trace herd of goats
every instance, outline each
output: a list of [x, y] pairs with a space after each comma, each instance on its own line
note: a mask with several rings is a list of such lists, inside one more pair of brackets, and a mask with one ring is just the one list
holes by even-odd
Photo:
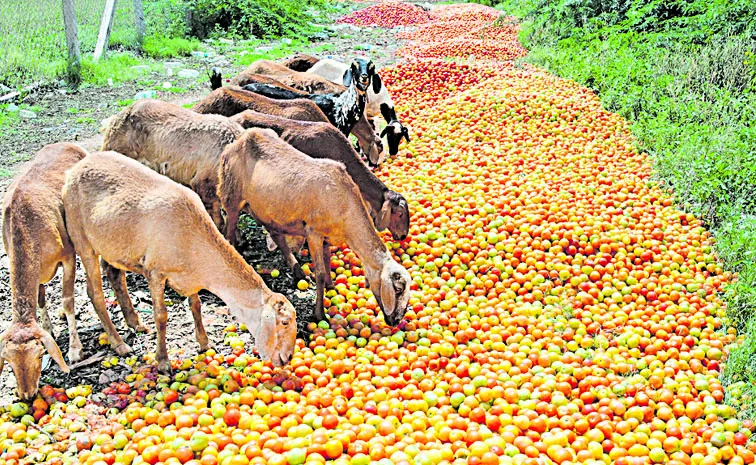
[[[139, 100], [103, 122], [102, 152], [90, 153], [71, 143], [59, 143], [43, 147], [9, 188], [3, 201], [3, 239], [9, 259], [12, 296], [12, 322], [0, 338], [0, 372], [7, 360], [17, 378], [17, 395], [24, 401], [36, 396], [45, 351], [66, 373], [70, 370], [52, 335], [52, 326], [45, 307], [45, 286], [62, 266], [62, 304], [69, 330], [68, 362], [84, 358], [75, 323], [74, 290], [77, 253], [87, 274], [87, 292], [113, 349], [121, 356], [130, 352], [108, 315], [102, 285], [102, 272], [107, 276], [128, 327], [147, 332], [127, 293], [125, 271], [139, 273], [148, 280], [156, 326], [158, 371], [165, 374], [171, 372], [166, 345], [167, 314], [164, 296], [166, 284], [189, 300], [199, 348], [208, 349], [208, 338], [202, 323], [199, 291], [205, 289], [223, 299], [233, 317], [248, 327], [260, 357], [278, 366], [289, 363], [296, 345], [296, 311], [285, 296], [273, 292], [235, 249], [237, 220], [244, 211], [268, 230], [269, 250], [280, 249], [296, 280], [305, 276], [294, 255], [307, 240], [317, 286], [315, 319], [324, 319], [324, 289], [333, 287], [330, 272], [331, 245], [346, 243], [361, 260], [368, 283], [389, 325], [400, 323], [408, 305], [411, 279], [407, 270], [394, 260], [376, 231], [388, 229], [397, 241], [408, 235], [410, 216], [407, 200], [376, 177], [370, 168], [386, 159], [381, 138], [386, 137], [389, 155], [397, 154], [402, 139], [410, 140], [408, 130], [397, 118], [393, 103], [371, 60], [356, 58], [351, 64], [299, 54], [280, 62], [258, 60], [224, 86], [221, 74], [215, 68], [210, 78], [213, 91], [189, 110], [160, 100]], [[386, 120], [380, 135], [376, 130], [380, 117]], [[359, 146], [351, 145], [348, 135], [356, 136]]]

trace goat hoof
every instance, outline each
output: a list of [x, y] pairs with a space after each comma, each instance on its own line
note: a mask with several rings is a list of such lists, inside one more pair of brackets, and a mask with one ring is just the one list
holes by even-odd
[[206, 352], [207, 350], [214, 349], [214, 344], [211, 342], [207, 341], [203, 344], [202, 342], [199, 342], [200, 350], [200, 352]]
[[127, 344], [126, 343], [122, 343], [115, 347], [114, 348], [114, 349], [118, 355], [123, 356], [128, 354], [132, 351], [131, 347]]
[[166, 362], [164, 363], [158, 363], [158, 371], [160, 374], [168, 376], [172, 376], [172, 370], [170, 366], [170, 363]]
[[295, 280], [297, 281], [305, 279], [306, 276], [304, 272], [301, 268], [302, 267], [295, 267], [292, 271]]
[[138, 333], [144, 333], [149, 334], [150, 330], [144, 323], [140, 321], [139, 323], [132, 327], [133, 330]]
[[68, 358], [70, 363], [75, 363], [82, 360], [83, 358], [83, 352], [81, 347], [76, 348], [70, 347], [68, 353]]

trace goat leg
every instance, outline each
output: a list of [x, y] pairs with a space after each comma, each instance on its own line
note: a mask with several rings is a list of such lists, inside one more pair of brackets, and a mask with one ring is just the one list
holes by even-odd
[[332, 279], [330, 270], [331, 250], [330, 244], [328, 242], [324, 242], [323, 248], [323, 252], [322, 256], [325, 272], [325, 279], [324, 284], [326, 289], [331, 290], [336, 289]]
[[158, 365], [158, 371], [164, 375], [171, 375], [171, 369], [168, 357], [166, 344], [167, 312], [164, 299], [165, 287], [166, 281], [164, 277], [153, 274], [148, 275], [149, 288], [153, 303], [153, 313], [156, 327], [157, 337], [157, 346], [156, 357]]
[[131, 348], [124, 342], [111, 320], [105, 304], [100, 267], [93, 250], [88, 249], [78, 251], [87, 275], [87, 291], [91, 302], [95, 309], [96, 313], [99, 318], [113, 348], [118, 354], [122, 356], [131, 352]]
[[[315, 267], [316, 287], [316, 301], [314, 315], [317, 322], [325, 319], [324, 306], [325, 276], [326, 271], [323, 260], [314, 259], [313, 263]], [[311, 233], [307, 235], [308, 246], [311, 257], [323, 257], [323, 251], [324, 241], [322, 236]]]
[[63, 275], [62, 280], [62, 308], [66, 318], [69, 334], [69, 343], [68, 356], [69, 362], [73, 363], [82, 360], [83, 356], [83, 347], [78, 335], [75, 316], [75, 307], [74, 294], [76, 265], [75, 256], [71, 255], [62, 262]]
[[143, 332], [148, 333], [149, 329], [143, 322], [135, 309], [128, 293], [125, 271], [119, 269], [114, 267], [101, 259], [101, 266], [105, 269], [107, 277], [116, 296], [117, 301], [127, 324], [131, 329], [137, 332]]
[[305, 278], [305, 274], [287, 243], [285, 239], [285, 235], [268, 230], [271, 238], [282, 252], [285, 262], [292, 272], [295, 280], [301, 280]]
[[194, 322], [196, 339], [200, 346], [200, 351], [205, 353], [209, 348], [209, 340], [202, 321], [201, 308], [201, 301], [198, 294], [192, 294], [189, 298], [192, 315]]
[[237, 236], [236, 238], [237, 230], [237, 225], [240, 213], [239, 208], [235, 205], [231, 207], [227, 207], [226, 211], [225, 226], [225, 237], [232, 247], [236, 248]]
[[47, 310], [46, 305], [45, 286], [42, 284], [40, 284], [38, 290], [38, 305], [40, 313], [42, 325], [42, 328], [52, 336], [54, 336], [52, 324]]

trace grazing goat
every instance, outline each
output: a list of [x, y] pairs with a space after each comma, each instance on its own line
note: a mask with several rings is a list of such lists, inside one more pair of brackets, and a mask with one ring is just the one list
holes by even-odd
[[[409, 130], [401, 124], [396, 114], [393, 101], [379, 75], [375, 73], [372, 79], [372, 83], [367, 93], [367, 105], [365, 109], [366, 115], [369, 120], [373, 120], [379, 116], [383, 116], [387, 125], [381, 133], [381, 137], [386, 136], [389, 148], [389, 153], [392, 157], [398, 153], [399, 145], [403, 137], [410, 143]], [[340, 82], [349, 71], [349, 65], [330, 59], [325, 59], [317, 62], [307, 72], [317, 75], [336, 83]]]
[[301, 72], [305, 72], [309, 70], [315, 64], [321, 59], [310, 55], [299, 53], [294, 55], [285, 59], [281, 64], [286, 67], [295, 71]]
[[[324, 123], [305, 122], [295, 121], [251, 111], [246, 111], [230, 118], [246, 129], [254, 127], [272, 129], [285, 141], [298, 150], [314, 158], [330, 159], [344, 163], [346, 170], [359, 189], [362, 196], [366, 203], [376, 229], [381, 230], [388, 228], [396, 240], [402, 240], [406, 238], [409, 228], [409, 216], [408, 204], [402, 195], [391, 190], [370, 171], [359, 158], [347, 139], [332, 126]], [[294, 242], [298, 247], [292, 250], [292, 244], [287, 242], [281, 249], [287, 264], [292, 271], [296, 279], [304, 279], [304, 274], [293, 254], [302, 244]], [[270, 233], [270, 238], [276, 246], [282, 240], [274, 233]], [[326, 287], [333, 288], [329, 272], [326, 276]], [[325, 263], [330, 263], [330, 251], [327, 247], [324, 251], [328, 257]], [[268, 243], [269, 250], [276, 250]]]
[[219, 158], [224, 147], [235, 140], [244, 131], [239, 125], [220, 115], [205, 115], [162, 101], [146, 99], [134, 103], [117, 114], [105, 131], [102, 150], [113, 150], [136, 160], [179, 183], [191, 188], [199, 195], [216, 225], [222, 229], [223, 220], [217, 195], [217, 185]]
[[[12, 303], [12, 322], [7, 331], [0, 336], [0, 372], [7, 359], [16, 377], [18, 396], [25, 401], [36, 396], [42, 369], [41, 359], [45, 349], [65, 373], [69, 369], [52, 335], [52, 327], [45, 304], [45, 283], [52, 279], [61, 265], [63, 269], [62, 302], [69, 329], [69, 362], [76, 362], [82, 359], [82, 346], [76, 330], [74, 299], [75, 270], [76, 265], [74, 248], [67, 233], [61, 192], [65, 179], [65, 171], [87, 156], [87, 152], [73, 144], [61, 143], [46, 146], [36, 154], [23, 173], [10, 186], [3, 200], [3, 241], [10, 260], [10, 280]], [[145, 329], [134, 309], [130, 315], [122, 305], [126, 320], [132, 328], [139, 330]], [[42, 318], [42, 328], [37, 323], [36, 310], [39, 305]]]
[[[204, 114], [217, 114], [225, 116], [232, 116], [248, 109], [263, 113], [301, 121], [314, 121], [329, 122], [327, 118], [315, 103], [303, 97], [307, 94], [302, 93], [302, 97], [294, 100], [282, 100], [272, 99], [256, 93], [245, 90], [235, 86], [226, 86], [214, 91], [192, 107], [193, 111]], [[383, 145], [381, 139], [376, 133], [363, 115], [352, 130], [352, 134], [358, 139], [361, 147], [367, 147], [366, 155], [370, 162], [377, 165], [381, 159], [383, 151]], [[296, 89], [290, 88], [275, 80], [261, 75], [254, 76], [262, 82], [270, 82], [294, 92], [301, 92]]]
[[[239, 74], [230, 80], [230, 84], [233, 85], [243, 86], [254, 81], [254, 75], [263, 75], [300, 90], [306, 93], [335, 93], [343, 91], [345, 89], [339, 85], [342, 81], [335, 83], [316, 75], [305, 72], [297, 72], [279, 63], [268, 60], [257, 60], [251, 64]], [[345, 86], [349, 86], [348, 82]]]
[[302, 121], [317, 121], [328, 122], [327, 118], [315, 103], [305, 98], [286, 101], [273, 99], [233, 86], [227, 86], [215, 90], [194, 105], [191, 109], [197, 113], [206, 114], [216, 114], [229, 117], [247, 110], [252, 110], [264, 113]]
[[387, 323], [395, 325], [404, 317], [409, 298], [411, 279], [406, 269], [393, 260], [385, 245], [377, 235], [358, 187], [349, 176], [343, 164], [328, 159], [314, 159], [297, 150], [280, 138], [270, 129], [251, 128], [223, 151], [221, 163], [219, 194], [223, 207], [228, 216], [226, 238], [233, 237], [235, 224], [241, 210], [247, 211], [270, 231], [280, 235], [306, 236], [315, 269], [317, 288], [315, 317], [320, 320], [324, 319], [323, 295], [325, 287], [325, 276], [330, 270], [324, 260], [324, 246], [346, 242], [362, 260], [368, 281], [384, 314]]
[[[148, 280], [157, 332], [157, 358], [159, 372], [166, 374], [171, 373], [166, 346], [167, 313], [164, 298], [166, 284], [189, 299], [197, 338], [202, 350], [207, 350], [209, 342], [201, 319], [201, 303], [198, 292], [205, 289], [217, 295], [228, 305], [230, 313], [240, 322], [246, 324], [253, 335], [260, 356], [278, 366], [288, 363], [294, 351], [296, 339], [296, 315], [293, 306], [283, 295], [272, 292], [253, 269], [223, 238], [195, 193], [129, 158], [115, 152], [94, 152], [68, 172], [63, 190], [63, 198], [69, 235], [87, 273], [88, 288], [92, 289], [92, 302], [103, 320], [109, 322], [106, 310], [97, 260], [98, 255], [118, 269], [142, 274]], [[111, 323], [104, 325], [109, 337], [118, 337]]]
[[[323, 94], [305, 94], [305, 96], [317, 104], [328, 118], [330, 122], [340, 130], [345, 136], [349, 135], [357, 121], [364, 113], [367, 100], [366, 93], [369, 84], [375, 73], [375, 67], [371, 61], [362, 59], [355, 59], [350, 68], [342, 77], [346, 89], [340, 92]], [[242, 88], [276, 99], [292, 99], [301, 98], [302, 94], [269, 84], [259, 83], [251, 83]]]

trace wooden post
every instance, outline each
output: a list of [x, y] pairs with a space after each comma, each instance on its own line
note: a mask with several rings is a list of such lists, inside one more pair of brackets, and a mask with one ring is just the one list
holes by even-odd
[[81, 78], [81, 63], [80, 48], [78, 38], [78, 29], [75, 9], [74, 0], [62, 0], [62, 6], [68, 54], [68, 61], [67, 65], [68, 79], [69, 83], [74, 86], [78, 86]]
[[107, 48], [112, 28], [116, 5], [116, 0], [107, 0], [95, 49], [93, 57], [94, 62], [97, 62], [105, 52]]
[[146, 33], [146, 28], [142, 0], [133, 0], [134, 9], [135, 15], [135, 21], [137, 33], [137, 39], [140, 49]]

